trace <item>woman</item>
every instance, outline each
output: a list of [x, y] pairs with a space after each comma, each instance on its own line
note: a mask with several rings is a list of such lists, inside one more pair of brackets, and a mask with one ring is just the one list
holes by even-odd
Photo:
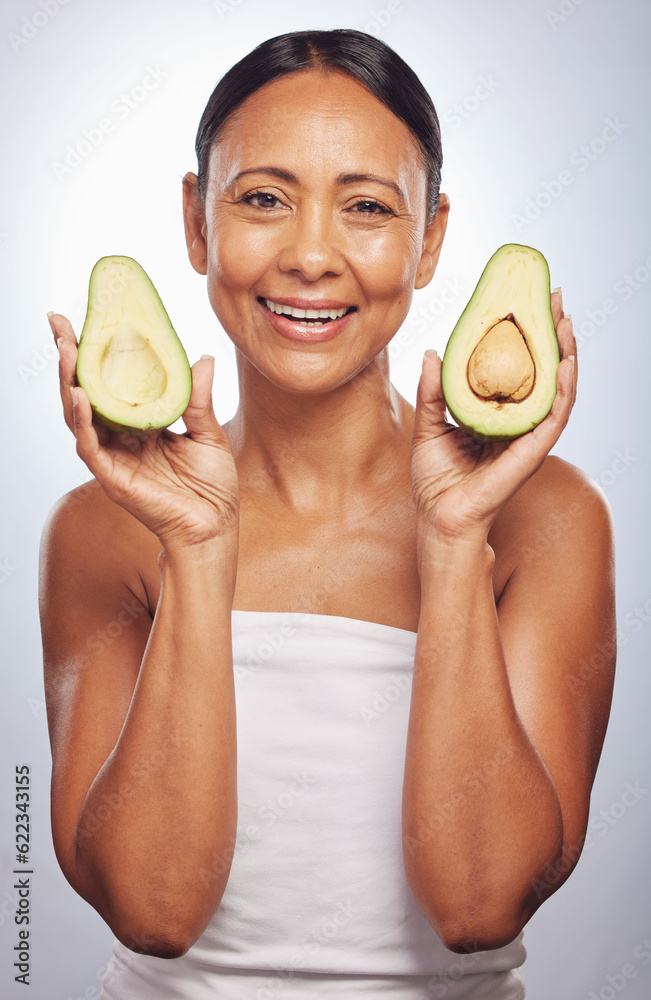
[[610, 711], [614, 660], [575, 684], [582, 663], [615, 643], [611, 523], [603, 496], [579, 470], [547, 455], [568, 420], [576, 390], [575, 342], [557, 290], [551, 302], [562, 355], [553, 409], [537, 429], [507, 445], [478, 445], [445, 421], [438, 357], [426, 353], [414, 410], [389, 381], [388, 344], [407, 315], [413, 291], [432, 280], [450, 207], [439, 190], [441, 155], [437, 115], [417, 77], [387, 45], [355, 30], [281, 35], [262, 44], [227, 73], [209, 100], [197, 134], [198, 172], [183, 179], [185, 228], [190, 262], [206, 278], [211, 305], [236, 349], [241, 402], [232, 420], [219, 427], [211, 405], [212, 358], [195, 363], [184, 435], [166, 430], [143, 438], [109, 432], [93, 420], [87, 397], [75, 384], [76, 338], [64, 316], [50, 317], [59, 348], [63, 407], [93, 485], [70, 491], [52, 510], [43, 534], [41, 607], [52, 758], [52, 824], [57, 857], [69, 882], [104, 918], [117, 937], [103, 998], [375, 996], [523, 998], [523, 925], [574, 869], [585, 836], [590, 793]]

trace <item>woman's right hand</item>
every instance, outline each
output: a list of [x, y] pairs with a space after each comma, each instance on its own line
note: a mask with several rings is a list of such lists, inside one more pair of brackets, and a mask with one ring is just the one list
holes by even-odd
[[145, 434], [130, 434], [111, 431], [94, 418], [88, 397], [76, 380], [77, 341], [70, 322], [61, 314], [51, 314], [49, 319], [59, 350], [59, 372], [61, 396], [66, 422], [77, 440], [77, 452], [110, 499], [122, 506], [154, 533], [163, 545], [193, 545], [221, 536], [237, 528], [239, 521], [239, 486], [236, 468], [227, 435], [217, 421], [212, 406], [212, 386], [215, 360], [201, 359], [192, 366], [192, 389], [190, 399], [182, 418], [187, 430], [183, 435], [166, 429]]

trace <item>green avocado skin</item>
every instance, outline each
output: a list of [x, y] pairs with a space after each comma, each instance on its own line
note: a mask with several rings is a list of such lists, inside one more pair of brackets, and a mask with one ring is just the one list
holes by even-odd
[[169, 426], [169, 422], [163, 425], [147, 427], [134, 427], [130, 425], [120, 424], [110, 420], [107, 416], [90, 404], [95, 416], [102, 425], [115, 432], [142, 435], [155, 433], [165, 426]]
[[[507, 244], [500, 247], [489, 260], [469, 301], [450, 335], [443, 359], [441, 372], [442, 388], [447, 407], [459, 427], [477, 440], [489, 442], [510, 442], [535, 428], [550, 412], [556, 393], [556, 371], [561, 357], [551, 312], [549, 270], [547, 262], [541, 253], [533, 248], [516, 244]], [[467, 365], [473, 351], [490, 327], [510, 313], [515, 313], [521, 327], [533, 334], [527, 343], [536, 363], [536, 399], [505, 403], [506, 413], [473, 395], [467, 383]], [[516, 278], [505, 282], [510, 291], [505, 297], [501, 292], [500, 281], [514, 259], [519, 270]], [[531, 315], [526, 314], [532, 298], [535, 302], [535, 308]], [[521, 312], [518, 308], [518, 294], [522, 295]], [[463, 337], [462, 347], [457, 346]], [[476, 323], [479, 317], [484, 323]]]
[[[129, 256], [112, 255], [99, 258], [90, 275], [87, 313], [79, 340], [76, 369], [77, 383], [86, 391], [94, 416], [102, 425], [115, 432], [142, 435], [152, 434], [174, 423], [187, 407], [191, 393], [192, 379], [188, 358], [153, 283], [139, 263]], [[129, 379], [134, 377], [137, 389], [139, 380], [133, 371], [133, 359], [144, 352], [133, 349], [137, 346], [146, 348], [145, 353], [161, 362], [150, 367], [165, 369], [165, 382], [160, 398], [139, 399], [137, 403], [129, 402]], [[127, 330], [127, 338], [137, 337], [139, 345], [130, 342], [117, 348], [118, 358], [125, 359], [110, 388], [103, 382], [102, 365], [106, 356], [107, 342], [118, 329]], [[129, 419], [131, 409], [138, 412], [139, 421]]]
[[[482, 432], [471, 425], [467, 425], [463, 423], [455, 416], [455, 420], [458, 424], [460, 428], [473, 437], [480, 441], [493, 442], [507, 442], [515, 439], [528, 431], [519, 431], [509, 434], [505, 432], [501, 434], [499, 433], [491, 434]], [[529, 430], [533, 429], [540, 421], [533, 424]], [[545, 413], [541, 420], [548, 414]]]

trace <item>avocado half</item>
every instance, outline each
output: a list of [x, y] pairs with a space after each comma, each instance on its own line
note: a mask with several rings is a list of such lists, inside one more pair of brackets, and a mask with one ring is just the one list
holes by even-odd
[[99, 421], [114, 431], [136, 433], [150, 432], [169, 426], [184, 412], [190, 399], [192, 379], [188, 358], [156, 290], [143, 268], [132, 258], [124, 256], [105, 256], [98, 261], [91, 272], [87, 312], [79, 341], [76, 374], [79, 385], [86, 391], [92, 408]]
[[442, 364], [442, 387], [448, 409], [458, 424], [474, 437], [485, 440], [504, 441], [515, 438], [533, 429], [550, 411], [556, 392], [556, 373], [560, 359], [558, 342], [551, 311], [549, 270], [546, 260], [538, 250], [522, 245], [508, 244], [499, 248], [488, 262], [473, 294], [449, 338]]

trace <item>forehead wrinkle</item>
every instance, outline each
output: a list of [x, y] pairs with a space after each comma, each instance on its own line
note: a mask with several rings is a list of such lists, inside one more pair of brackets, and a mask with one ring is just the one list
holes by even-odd
[[[410, 186], [427, 188], [426, 170], [420, 145], [405, 123], [358, 81], [344, 74], [336, 74], [357, 90], [361, 102], [355, 102], [340, 93], [340, 86], [329, 91], [326, 80], [319, 85], [324, 89], [317, 94], [322, 103], [300, 105], [292, 111], [279, 99], [279, 89], [289, 83], [292, 73], [269, 83], [253, 94], [231, 113], [213, 144], [209, 158], [225, 156], [218, 172], [231, 183], [234, 171], [248, 169], [248, 163], [267, 165], [298, 175], [287, 160], [288, 138], [307, 129], [311, 138], [328, 139], [336, 132], [338, 146], [345, 144], [354, 151], [354, 158], [348, 165], [342, 158], [337, 164], [337, 173], [374, 175], [393, 179], [401, 190], [399, 195], [406, 204]], [[333, 152], [333, 143], [329, 141], [318, 149], [315, 143], [302, 145], [308, 164], [322, 167]], [[386, 163], [373, 162], [373, 157], [379, 150], [384, 155], [388, 152], [394, 157], [388, 172]], [[389, 137], [382, 136], [382, 131], [389, 131]]]

